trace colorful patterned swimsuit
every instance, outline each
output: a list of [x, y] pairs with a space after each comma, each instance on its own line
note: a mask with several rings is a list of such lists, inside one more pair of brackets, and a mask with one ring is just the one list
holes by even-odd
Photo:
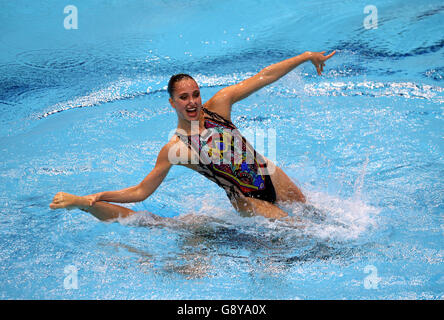
[[264, 157], [255, 151], [254, 149], [240, 133], [233, 123], [225, 119], [218, 114], [203, 108], [204, 116], [204, 124], [205, 130], [200, 134], [188, 136], [176, 132], [176, 134], [192, 151], [197, 152], [198, 157], [198, 167], [197, 171], [224, 189], [231, 200], [235, 199], [240, 193], [247, 197], [255, 198], [267, 201], [273, 203], [276, 201], [276, 193], [267, 169], [267, 164]]

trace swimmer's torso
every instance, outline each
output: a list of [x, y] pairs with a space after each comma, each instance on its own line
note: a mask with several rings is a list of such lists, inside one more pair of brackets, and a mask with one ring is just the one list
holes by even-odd
[[266, 159], [255, 150], [241, 134], [231, 121], [225, 119], [218, 114], [203, 107], [198, 127], [196, 120], [196, 128], [192, 129], [191, 136], [177, 129], [176, 135], [185, 148], [186, 154], [179, 163], [198, 172], [217, 184], [224, 189], [231, 200], [235, 199], [241, 195], [267, 201], [272, 203], [276, 201], [276, 193], [268, 171]]

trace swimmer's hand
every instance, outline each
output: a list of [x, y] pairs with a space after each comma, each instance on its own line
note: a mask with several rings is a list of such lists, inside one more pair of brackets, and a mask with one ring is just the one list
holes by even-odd
[[326, 51], [320, 52], [307, 52], [308, 54], [309, 59], [313, 64], [316, 68], [318, 75], [322, 75], [323, 69], [325, 65], [325, 61], [331, 58], [336, 52], [336, 50], [333, 51], [333, 52], [325, 56], [326, 55], [324, 55]]
[[82, 197], [89, 201], [89, 206], [93, 206], [97, 201], [100, 201], [100, 198], [101, 194], [100, 193], [89, 195]]

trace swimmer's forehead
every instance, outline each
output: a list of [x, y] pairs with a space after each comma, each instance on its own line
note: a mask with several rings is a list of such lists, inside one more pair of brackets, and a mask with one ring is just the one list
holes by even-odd
[[192, 79], [183, 79], [177, 83], [175, 88], [178, 95], [185, 93], [191, 92], [198, 91], [200, 90], [198, 84]]

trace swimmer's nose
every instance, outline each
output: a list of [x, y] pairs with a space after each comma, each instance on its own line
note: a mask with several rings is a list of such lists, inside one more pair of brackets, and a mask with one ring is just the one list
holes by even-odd
[[189, 104], [189, 105], [193, 105], [194, 107], [196, 100], [195, 102], [196, 99], [192, 97], [190, 97]]

